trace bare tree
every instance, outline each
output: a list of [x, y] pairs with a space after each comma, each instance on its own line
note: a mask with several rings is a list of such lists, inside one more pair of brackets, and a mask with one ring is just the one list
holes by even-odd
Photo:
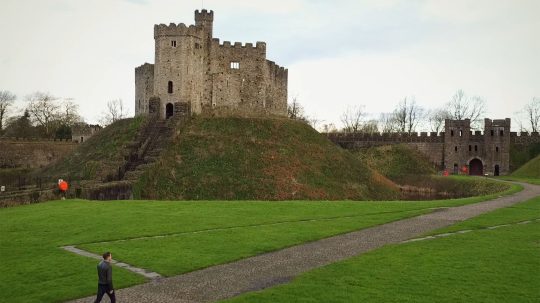
[[478, 128], [480, 120], [485, 113], [486, 109], [486, 103], [484, 99], [478, 96], [468, 97], [463, 90], [458, 90], [452, 97], [452, 98], [446, 105], [451, 119], [459, 120], [470, 119], [473, 128]]
[[306, 117], [307, 121], [308, 124], [314, 129], [318, 131], [321, 124], [324, 123], [324, 120], [318, 119], [314, 117]]
[[334, 133], [338, 131], [337, 127], [332, 123], [328, 123], [330, 124], [323, 124], [322, 128], [322, 132], [325, 133]]
[[532, 132], [539, 132], [540, 128], [540, 98], [533, 98], [531, 102], [526, 105], [524, 109], [524, 114], [525, 114], [527, 118], [527, 122], [530, 124], [530, 128]]
[[382, 133], [391, 133], [396, 132], [399, 130], [393, 113], [381, 113], [379, 120], [380, 127], [378, 128], [380, 129]]
[[345, 112], [341, 116], [341, 120], [343, 124], [345, 132], [358, 133], [361, 129], [362, 121], [365, 115], [364, 106], [349, 106]]
[[73, 99], [69, 98], [63, 101], [61, 105], [60, 119], [62, 124], [70, 127], [74, 125], [74, 124], [82, 121], [82, 117], [79, 114], [78, 109], [79, 111], [79, 107], [75, 102], [74, 104]]
[[60, 114], [59, 113], [60, 106], [58, 104], [58, 98], [54, 97], [50, 93], [36, 92], [32, 94], [27, 96], [26, 99], [29, 103], [28, 104], [27, 109], [34, 123], [42, 127], [45, 133], [45, 136], [49, 137], [53, 131], [54, 125], [58, 120]]
[[373, 119], [364, 123], [361, 128], [361, 132], [367, 134], [379, 134], [378, 121]]
[[438, 133], [444, 130], [445, 120], [451, 118], [450, 115], [447, 110], [446, 110], [442, 108], [438, 108], [440, 109], [431, 110], [427, 115], [430, 128], [432, 132], [436, 132]]
[[399, 103], [393, 113], [395, 122], [399, 131], [403, 133], [407, 133], [410, 134], [416, 130], [416, 128], [423, 117], [424, 109], [417, 104], [413, 96], [411, 99], [406, 97]]
[[126, 114], [126, 109], [124, 107], [123, 100], [121, 99], [115, 99], [107, 102], [107, 107], [106, 111], [102, 114], [102, 119], [101, 117], [100, 122], [104, 125], [108, 125], [125, 118], [127, 113]]
[[299, 103], [298, 98], [297, 96], [296, 96], [292, 98], [292, 102], [288, 104], [287, 108], [287, 112], [288, 116], [290, 119], [299, 120], [306, 120], [305, 113], [303, 106]]
[[13, 104], [16, 99], [16, 95], [6, 90], [1, 90], [0, 93], [0, 131], [2, 131], [4, 127], [4, 122], [7, 118], [8, 113], [9, 111], [9, 107], [13, 105]]

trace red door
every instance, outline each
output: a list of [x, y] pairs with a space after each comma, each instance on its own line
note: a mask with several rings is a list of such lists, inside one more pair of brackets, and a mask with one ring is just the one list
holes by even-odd
[[482, 176], [483, 174], [483, 164], [481, 160], [477, 159], [474, 159], [470, 161], [469, 166], [469, 174], [471, 175], [478, 176]]

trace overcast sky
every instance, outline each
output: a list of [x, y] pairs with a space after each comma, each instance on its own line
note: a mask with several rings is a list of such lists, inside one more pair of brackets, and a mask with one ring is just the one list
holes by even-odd
[[404, 96], [414, 96], [421, 105], [428, 107], [442, 106], [460, 88], [468, 94], [482, 96], [488, 103], [488, 116], [492, 118], [514, 117], [514, 113], [535, 96], [540, 97], [540, 1], [536, 0], [313, 0], [203, 0], [157, 0], [0, 0], [0, 89], [13, 91], [20, 99], [34, 91], [46, 91], [63, 98], [74, 98], [87, 122], [96, 122], [109, 99], [122, 98], [133, 113], [134, 103], [134, 68], [146, 62], [154, 63], [153, 25], [157, 23], [194, 23], [193, 10], [204, 7], [215, 11], [214, 36], [223, 40], [247, 42], [267, 41], [268, 58], [289, 69], [289, 97], [297, 96], [310, 116], [340, 125], [340, 114], [350, 105], [365, 105], [368, 112], [375, 114], [391, 111]]

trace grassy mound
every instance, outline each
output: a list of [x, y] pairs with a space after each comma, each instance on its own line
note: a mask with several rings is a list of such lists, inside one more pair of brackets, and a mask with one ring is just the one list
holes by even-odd
[[125, 146], [136, 138], [138, 132], [145, 120], [140, 117], [120, 120], [110, 125], [83, 143], [70, 155], [56, 163], [51, 164], [38, 172], [41, 175], [68, 178], [74, 180], [102, 180], [109, 174], [114, 174], [124, 158], [124, 154]]
[[538, 156], [525, 164], [514, 172], [512, 174], [513, 177], [521, 178], [525, 178], [540, 179], [540, 155], [538, 155]]
[[134, 188], [134, 196], [140, 198], [178, 200], [176, 199], [270, 200], [306, 199], [313, 200], [364, 199], [382, 199], [395, 198], [398, 192], [385, 183], [384, 177], [372, 173], [369, 167], [351, 153], [336, 146], [306, 124], [286, 119], [219, 117], [196, 117], [180, 130], [160, 160], [144, 174]]
[[390, 145], [363, 149], [357, 152], [358, 157], [366, 162], [372, 169], [376, 170], [388, 178], [394, 181], [401, 181], [404, 177], [412, 175], [431, 175], [436, 173], [434, 166], [430, 163], [429, 159], [419, 152], [406, 145]]
[[540, 155], [540, 143], [537, 143], [526, 146], [516, 145], [510, 145], [510, 171], [515, 171], [539, 155]]

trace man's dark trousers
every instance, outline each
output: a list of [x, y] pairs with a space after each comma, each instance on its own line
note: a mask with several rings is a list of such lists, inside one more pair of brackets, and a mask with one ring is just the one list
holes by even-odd
[[112, 290], [110, 289], [109, 285], [105, 284], [98, 284], [98, 290], [96, 300], [93, 302], [97, 303], [101, 302], [102, 299], [105, 294], [105, 293], [109, 296], [111, 303], [115, 303], [116, 301], [114, 292], [111, 293]]

